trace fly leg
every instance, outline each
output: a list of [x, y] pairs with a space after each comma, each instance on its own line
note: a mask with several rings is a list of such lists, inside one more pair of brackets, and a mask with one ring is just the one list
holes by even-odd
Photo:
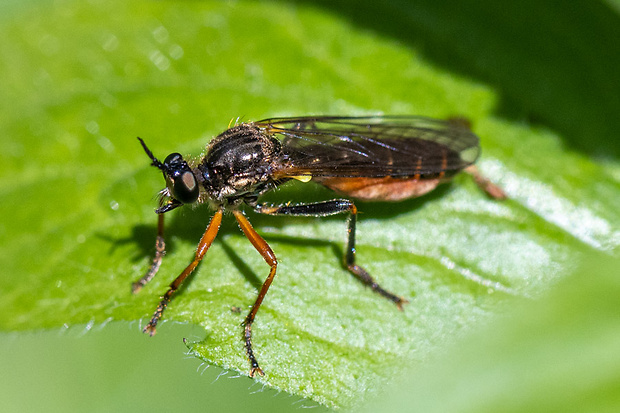
[[156, 248], [156, 253], [146, 274], [138, 280], [132, 284], [132, 293], [136, 294], [156, 275], [161, 265], [162, 259], [165, 254], [164, 225], [164, 218], [163, 214], [158, 214], [158, 229], [155, 246]]
[[388, 291], [381, 287], [363, 267], [359, 266], [355, 263], [355, 236], [357, 216], [357, 209], [353, 203], [349, 201], [350, 203], [350, 213], [348, 227], [348, 237], [347, 250], [345, 256], [345, 264], [350, 273], [351, 273], [363, 283], [368, 286], [374, 291], [395, 303], [398, 309], [402, 311], [403, 309], [403, 304], [408, 303], [407, 300]]
[[[507, 198], [506, 194], [502, 189], [480, 173], [478, 169], [475, 165], [471, 165], [462, 170], [471, 176], [479, 188], [484, 191], [487, 195], [494, 199], [503, 200]], [[447, 119], [447, 121], [457, 127], [472, 130], [472, 126], [470, 120], [464, 117], [457, 116]]]
[[[355, 205], [350, 200], [338, 199], [322, 202], [309, 204], [287, 205], [276, 206], [258, 205], [254, 207], [255, 211], [262, 214], [273, 215], [306, 216], [326, 216], [349, 212], [350, 214], [348, 232], [348, 244], [345, 256], [345, 266], [353, 275], [376, 292], [392, 301], [402, 310], [402, 305], [408, 301], [384, 289], [361, 267], [355, 264], [355, 231], [357, 212]], [[257, 361], [252, 348], [252, 324], [267, 292], [276, 274], [277, 258], [267, 243], [255, 230], [242, 212], [235, 209], [233, 213], [240, 227], [246, 236], [271, 268], [268, 276], [261, 288], [254, 304], [244, 321], [244, 339], [247, 355], [251, 365], [250, 377], [253, 377], [257, 372], [260, 376], [264, 374]]]
[[381, 287], [364, 268], [356, 264], [355, 259], [355, 237], [357, 214], [357, 209], [352, 201], [344, 199], [336, 199], [317, 203], [306, 204], [273, 206], [259, 205], [255, 207], [256, 211], [263, 214], [274, 215], [315, 216], [327, 216], [342, 213], [349, 213], [348, 230], [348, 240], [344, 260], [344, 265], [351, 274], [352, 274], [365, 285], [384, 297], [395, 303], [400, 310], [402, 310], [402, 305], [409, 301], [392, 293]]
[[463, 170], [472, 177], [479, 188], [485, 192], [489, 196], [494, 199], [501, 200], [508, 198], [503, 190], [497, 185], [493, 183], [487, 178], [480, 173], [478, 169], [475, 165], [471, 165]]
[[[221, 223], [223, 213], [221, 209], [215, 213], [208, 226], [197, 247], [194, 259], [174, 281], [170, 284], [169, 288], [162, 298], [150, 321], [142, 331], [148, 333], [152, 336], [155, 334], [157, 324], [170, 301], [172, 296], [178, 289], [186, 278], [190, 275], [203, 258], [218, 233]], [[163, 223], [163, 218], [161, 222]]]
[[252, 327], [255, 317], [272, 282], [275, 276], [277, 267], [277, 258], [267, 243], [254, 229], [243, 213], [238, 210], [234, 210], [233, 213], [241, 229], [252, 244], [261, 255], [270, 267], [270, 271], [260, 290], [253, 306], [243, 322], [244, 330], [244, 340], [246, 351], [251, 367], [249, 375], [251, 378], [257, 373], [263, 377], [264, 374], [255, 357], [252, 347]]

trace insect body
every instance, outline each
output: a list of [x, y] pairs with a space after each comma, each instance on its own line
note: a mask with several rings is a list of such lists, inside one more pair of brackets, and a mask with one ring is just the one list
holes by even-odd
[[217, 235], [224, 211], [231, 211], [243, 232], [271, 268], [244, 323], [243, 337], [246, 351], [251, 367], [250, 375], [263, 374], [252, 349], [252, 325], [258, 310], [276, 274], [277, 259], [269, 245], [253, 228], [241, 208], [245, 204], [258, 213], [272, 215], [321, 216], [348, 213], [348, 242], [344, 259], [347, 270], [370, 288], [393, 302], [401, 309], [406, 300], [382, 288], [355, 260], [355, 234], [357, 209], [350, 199], [340, 199], [304, 204], [265, 205], [258, 202], [261, 195], [290, 180], [315, 181], [348, 197], [371, 201], [399, 201], [425, 194], [463, 170], [473, 175], [475, 180], [488, 193], [497, 199], [504, 196], [500, 189], [478, 174], [473, 165], [479, 154], [478, 137], [459, 122], [435, 120], [421, 117], [321, 117], [277, 118], [239, 124], [227, 130], [212, 140], [207, 147], [206, 155], [200, 159], [185, 159], [178, 153], [170, 154], [162, 163], [153, 155], [142, 139], [138, 138], [154, 166], [162, 171], [166, 182], [166, 188], [160, 192], [160, 206], [156, 211], [159, 216], [155, 258], [146, 274], [132, 286], [136, 293], [158, 272], [165, 249], [163, 214], [185, 204], [209, 203], [215, 212], [198, 245], [194, 259], [171, 284], [144, 330], [152, 335], [172, 296], [201, 260]]

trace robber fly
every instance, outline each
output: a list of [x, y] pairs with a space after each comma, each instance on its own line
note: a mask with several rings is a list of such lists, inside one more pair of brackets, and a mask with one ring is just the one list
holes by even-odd
[[165, 250], [164, 233], [164, 214], [185, 204], [208, 203], [215, 212], [199, 243], [193, 260], [170, 285], [144, 331], [152, 336], [173, 295], [202, 259], [216, 237], [225, 211], [231, 211], [245, 235], [270, 266], [270, 271], [243, 323], [243, 338], [250, 365], [250, 377], [263, 373], [252, 349], [252, 325], [276, 273], [277, 259], [267, 242], [255, 231], [242, 210], [244, 205], [261, 214], [317, 217], [348, 213], [348, 240], [344, 261], [345, 268], [369, 288], [393, 302], [400, 310], [407, 300], [382, 288], [355, 260], [355, 236], [357, 208], [350, 199], [336, 199], [314, 203], [273, 205], [259, 203], [260, 196], [288, 181], [316, 182], [347, 197], [368, 201], [399, 201], [423, 195], [461, 171], [469, 172], [481, 187], [494, 198], [502, 198], [504, 192], [479, 174], [473, 165], [480, 152], [478, 137], [459, 121], [443, 121], [411, 116], [345, 117], [320, 116], [316, 117], [276, 118], [239, 124], [223, 132], [208, 144], [205, 155], [200, 158], [185, 158], [179, 153], [171, 153], [162, 162], [153, 155], [142, 139], [138, 138], [153, 165], [163, 172], [167, 187], [161, 191], [155, 256], [146, 274], [132, 286], [136, 293], [158, 272]]

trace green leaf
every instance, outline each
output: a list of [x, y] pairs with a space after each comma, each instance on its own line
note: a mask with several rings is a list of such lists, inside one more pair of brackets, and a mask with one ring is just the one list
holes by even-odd
[[[417, 371], [398, 386], [398, 391], [380, 402], [380, 411], [469, 412], [548, 412], [552, 411], [591, 412], [615, 412], [620, 404], [620, 327], [618, 312], [618, 297], [620, 293], [620, 279], [618, 275], [618, 260], [592, 253], [575, 274], [558, 283], [557, 288], [544, 294], [536, 303], [520, 303], [511, 315], [502, 317], [459, 343], [458, 348], [450, 348], [450, 357], [435, 360]], [[378, 411], [376, 402], [367, 411]]]
[[[434, 2], [338, 3], [326, 5], [274, 2], [139, 2], [62, 0], [4, 4], [0, 29], [0, 73], [0, 127], [4, 161], [0, 166], [1, 215], [0, 236], [2, 331], [20, 331], [114, 321], [147, 321], [168, 284], [188, 264], [211, 214], [207, 206], [167, 213], [168, 252], [158, 275], [139, 295], [131, 295], [130, 286], [148, 267], [156, 233], [155, 194], [165, 184], [134, 138], [142, 136], [158, 158], [177, 151], [199, 155], [210, 138], [226, 128], [230, 120], [306, 114], [419, 114], [441, 118], [460, 114], [471, 119], [484, 147], [479, 169], [507, 190], [510, 199], [502, 203], [487, 199], [465, 175], [423, 198], [396, 204], [359, 203], [357, 259], [385, 288], [411, 299], [404, 312], [359, 284], [339, 266], [346, 230], [343, 216], [325, 219], [248, 216], [279, 257], [278, 273], [254, 324], [254, 349], [266, 375], [256, 381], [334, 407], [357, 406], [408, 365], [420, 366], [455, 343], [476, 325], [486, 323], [516, 303], [535, 298], [575, 270], [590, 253], [616, 257], [620, 240], [618, 198], [620, 167], [613, 156], [618, 154], [619, 110], [614, 64], [620, 59], [603, 45], [617, 33], [618, 16], [596, 2], [561, 17], [554, 6], [534, 6], [513, 14], [491, 2], [458, 3], [462, 10]], [[247, 374], [249, 369], [241, 339], [241, 323], [269, 269], [227, 216], [221, 233], [187, 286], [173, 300], [163, 318], [203, 326], [205, 340], [187, 343], [191, 352], [207, 362]], [[296, 183], [265, 197], [272, 202], [324, 200], [334, 195], [315, 185]], [[569, 25], [574, 18], [597, 23], [595, 32]], [[560, 41], [582, 58], [579, 62], [554, 48]], [[530, 16], [536, 16], [536, 30], [520, 30]], [[536, 127], [522, 121], [530, 117], [542, 121]], [[592, 157], [599, 152], [609, 155], [603, 162]]]

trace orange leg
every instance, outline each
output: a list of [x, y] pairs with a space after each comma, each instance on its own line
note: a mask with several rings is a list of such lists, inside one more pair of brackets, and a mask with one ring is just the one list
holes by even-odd
[[252, 324], [263, 300], [276, 274], [277, 262], [277, 258], [267, 243], [254, 229], [243, 213], [240, 211], [236, 210], [232, 212], [245, 235], [271, 268], [269, 274], [264, 282], [252, 307], [243, 324], [244, 328], [244, 338], [246, 353], [251, 364], [250, 377], [252, 377], [257, 373], [262, 376], [264, 374], [257, 361], [253, 352], [251, 339], [252, 337]]
[[158, 231], [156, 241], [156, 252], [148, 271], [142, 278], [132, 284], [132, 293], [136, 294], [156, 275], [161, 265], [162, 259], [165, 254], [164, 225], [164, 214], [158, 214]]
[[[482, 190], [489, 196], [494, 199], [503, 200], [507, 198], [507, 196], [503, 190], [480, 173], [478, 169], [475, 165], [470, 165], [464, 169], [464, 172], [471, 175], [478, 187]], [[448, 122], [459, 128], [464, 128], [472, 130], [471, 121], [465, 117], [456, 116], [447, 119]], [[445, 162], [445, 155], [444, 160]]]
[[493, 183], [487, 178], [480, 173], [478, 169], [475, 165], [471, 165], [463, 170], [468, 173], [474, 180], [478, 187], [484, 191], [488, 195], [492, 198], [500, 200], [506, 199], [507, 196], [503, 190], [497, 185]]
[[156, 325], [161, 318], [163, 313], [170, 301], [172, 296], [178, 289], [184, 281], [193, 271], [202, 259], [214, 240], [219, 230], [221, 224], [223, 212], [220, 208], [215, 213], [199, 243], [196, 251], [194, 259], [174, 281], [170, 284], [169, 288], [163, 297], [151, 319], [142, 332], [148, 333], [152, 336], [156, 331]]

